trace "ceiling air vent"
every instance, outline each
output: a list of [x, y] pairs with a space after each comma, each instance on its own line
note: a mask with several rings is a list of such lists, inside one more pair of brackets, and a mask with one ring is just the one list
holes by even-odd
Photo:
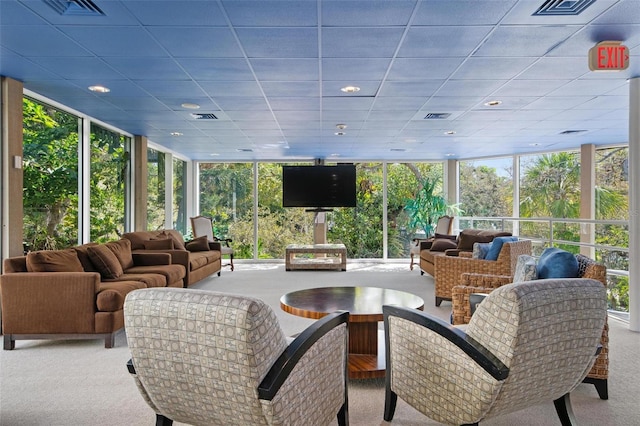
[[216, 120], [218, 119], [217, 116], [212, 113], [192, 113], [191, 116], [198, 120]]
[[547, 0], [537, 11], [532, 14], [532, 16], [573, 16], [578, 15], [593, 3], [596, 1], [594, 0]]
[[90, 0], [42, 0], [48, 5], [61, 15], [70, 16], [105, 16], [105, 13], [94, 3]]
[[561, 135], [565, 135], [581, 133], [588, 131], [586, 130], [567, 130], [560, 132]]
[[426, 119], [444, 119], [448, 118], [451, 114], [452, 113], [429, 113], [423, 118]]

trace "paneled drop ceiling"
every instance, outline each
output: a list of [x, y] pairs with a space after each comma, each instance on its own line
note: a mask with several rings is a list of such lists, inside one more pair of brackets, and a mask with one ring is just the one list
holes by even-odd
[[[216, 1], [0, 0], [0, 74], [22, 81], [28, 92], [41, 95], [134, 135], [145, 135], [153, 142], [193, 160], [216, 161], [325, 159], [331, 160], [427, 160], [460, 159], [571, 148], [586, 144], [606, 145], [628, 143], [629, 78], [640, 76], [640, 0], [386, 0]], [[588, 66], [588, 50], [600, 41], [621, 41], [630, 51], [629, 69], [615, 72], [592, 72]], [[109, 93], [90, 92], [88, 86], [107, 86]], [[342, 92], [347, 85], [360, 88], [358, 92]]]

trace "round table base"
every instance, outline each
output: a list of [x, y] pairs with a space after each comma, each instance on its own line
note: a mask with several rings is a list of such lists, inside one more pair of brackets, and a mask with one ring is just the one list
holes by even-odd
[[380, 330], [378, 332], [378, 346], [377, 354], [364, 354], [350, 353], [348, 365], [349, 377], [351, 379], [367, 379], [384, 377], [386, 368], [385, 355], [385, 344], [384, 331]]

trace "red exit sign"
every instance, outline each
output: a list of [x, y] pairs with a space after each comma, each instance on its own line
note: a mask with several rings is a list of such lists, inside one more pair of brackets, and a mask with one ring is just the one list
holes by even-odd
[[589, 49], [589, 68], [593, 71], [618, 71], [627, 69], [629, 65], [629, 51], [628, 47], [617, 41], [604, 41]]

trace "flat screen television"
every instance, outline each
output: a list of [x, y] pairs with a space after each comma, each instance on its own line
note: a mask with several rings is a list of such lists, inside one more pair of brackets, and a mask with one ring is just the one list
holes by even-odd
[[355, 165], [337, 165], [335, 166], [283, 166], [283, 207], [300, 207], [319, 208], [342, 207], [356, 207], [356, 170]]

